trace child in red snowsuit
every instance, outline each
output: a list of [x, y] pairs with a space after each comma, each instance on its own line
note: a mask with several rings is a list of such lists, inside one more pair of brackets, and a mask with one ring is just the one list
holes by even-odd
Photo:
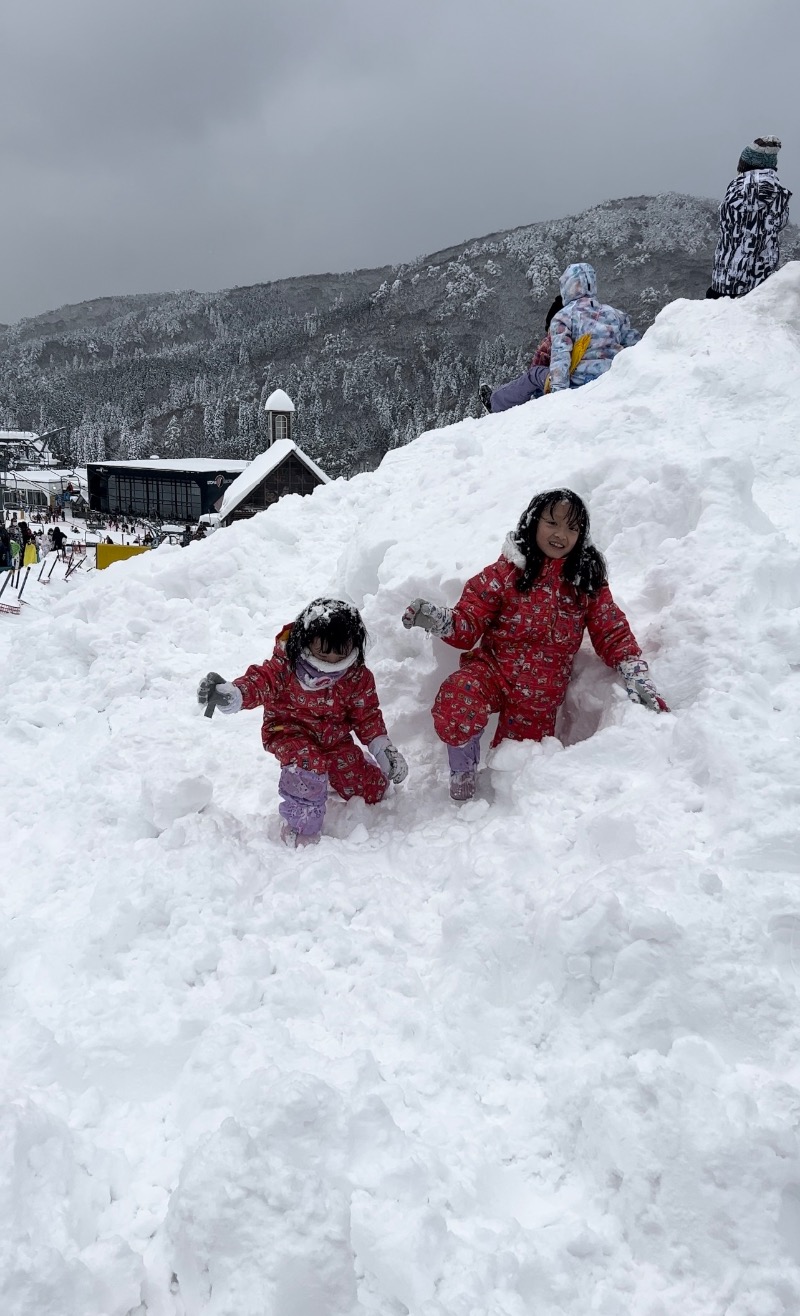
[[625, 617], [610, 595], [603, 556], [590, 544], [588, 511], [580, 498], [567, 489], [536, 495], [505, 544], [501, 558], [467, 582], [457, 606], [451, 609], [417, 599], [404, 611], [403, 625], [423, 627], [457, 649], [469, 650], [461, 659], [459, 670], [443, 681], [432, 710], [436, 733], [448, 746], [451, 797], [461, 801], [474, 795], [481, 736], [492, 713], [500, 713], [493, 746], [505, 739], [538, 740], [554, 734], [557, 711], [565, 697], [574, 658], [587, 628], [595, 650], [607, 665], [619, 669], [631, 698], [657, 711], [667, 710], [648, 675], [648, 668]]
[[[279, 784], [282, 840], [291, 847], [318, 841], [323, 825], [329, 783], [345, 800], [357, 795], [371, 804], [383, 799], [389, 779], [399, 783], [408, 775], [406, 762], [387, 736], [373, 677], [363, 660], [367, 634], [358, 610], [338, 599], [317, 599], [307, 606], [293, 624], [279, 633], [272, 658], [261, 665], [251, 665], [243, 675], [230, 684], [216, 673], [209, 673], [198, 688], [198, 702], [227, 714], [263, 705], [262, 740], [265, 750], [275, 754], [282, 766]], [[352, 739], [352, 730], [373, 756], [368, 760]]]

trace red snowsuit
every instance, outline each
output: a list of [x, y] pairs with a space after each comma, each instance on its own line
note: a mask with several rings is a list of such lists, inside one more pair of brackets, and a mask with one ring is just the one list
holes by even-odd
[[516, 583], [524, 563], [515, 565], [504, 553], [499, 560], [468, 581], [453, 612], [454, 632], [444, 641], [455, 648], [473, 650], [461, 657], [459, 670], [442, 683], [432, 710], [436, 733], [447, 745], [462, 746], [484, 729], [491, 713], [500, 712], [499, 724], [492, 745], [505, 740], [538, 740], [554, 734], [557, 711], [565, 697], [574, 658], [587, 628], [596, 652], [609, 667], [641, 654], [624, 615], [616, 605], [606, 584], [593, 598], [581, 595], [562, 578], [562, 560], [546, 559], [539, 578], [528, 593], [517, 592]]
[[352, 740], [351, 728], [365, 745], [386, 732], [372, 673], [361, 663], [349, 668], [332, 686], [316, 691], [304, 689], [286, 657], [285, 646], [291, 629], [288, 625], [277, 637], [272, 658], [261, 665], [252, 665], [234, 682], [242, 692], [244, 710], [263, 705], [262, 741], [265, 749], [277, 757], [282, 766], [291, 765], [313, 773], [328, 774], [331, 785], [343, 797], [361, 796], [369, 803], [377, 803], [386, 792], [388, 781], [376, 764], [368, 760]]

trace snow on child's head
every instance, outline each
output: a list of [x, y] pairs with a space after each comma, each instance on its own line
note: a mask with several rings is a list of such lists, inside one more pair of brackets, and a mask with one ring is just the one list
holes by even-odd
[[311, 652], [315, 658], [334, 665], [357, 651], [357, 662], [362, 665], [368, 636], [362, 618], [356, 608], [342, 600], [331, 598], [317, 598], [305, 607], [293, 623], [286, 645], [287, 658], [292, 666], [296, 665], [304, 650]]
[[582, 593], [595, 594], [606, 581], [606, 566], [601, 553], [592, 545], [589, 532], [589, 515], [585, 504], [579, 496], [569, 489], [543, 491], [533, 497], [510, 538], [521, 559], [517, 587], [520, 592], [527, 592], [538, 578], [547, 559], [563, 560], [563, 577]]

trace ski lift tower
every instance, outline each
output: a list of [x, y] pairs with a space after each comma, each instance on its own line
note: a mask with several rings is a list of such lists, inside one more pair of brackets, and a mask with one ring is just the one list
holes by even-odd
[[265, 410], [267, 414], [269, 446], [281, 439], [292, 440], [292, 434], [295, 411], [294, 404], [286, 392], [279, 388], [274, 391], [265, 402]]

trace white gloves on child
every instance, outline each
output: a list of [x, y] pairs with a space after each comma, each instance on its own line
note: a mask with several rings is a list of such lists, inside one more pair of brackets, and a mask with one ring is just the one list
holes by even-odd
[[633, 702], [643, 704], [654, 712], [670, 711], [665, 701], [659, 694], [649, 674], [649, 668], [647, 662], [641, 658], [620, 661], [617, 668], [623, 679], [628, 696]]
[[382, 773], [390, 780], [398, 784], [405, 780], [408, 774], [408, 766], [403, 756], [386, 736], [377, 736], [368, 746], [369, 752], [375, 759]]
[[402, 616], [402, 623], [405, 628], [419, 627], [430, 633], [439, 637], [450, 637], [453, 632], [453, 621], [451, 609], [417, 598], [406, 608]]
[[238, 686], [228, 682], [218, 673], [210, 672], [200, 681], [197, 691], [197, 698], [199, 703], [207, 707], [211, 702], [212, 708], [218, 708], [220, 712], [226, 715], [235, 713], [241, 710], [243, 701], [242, 692]]

